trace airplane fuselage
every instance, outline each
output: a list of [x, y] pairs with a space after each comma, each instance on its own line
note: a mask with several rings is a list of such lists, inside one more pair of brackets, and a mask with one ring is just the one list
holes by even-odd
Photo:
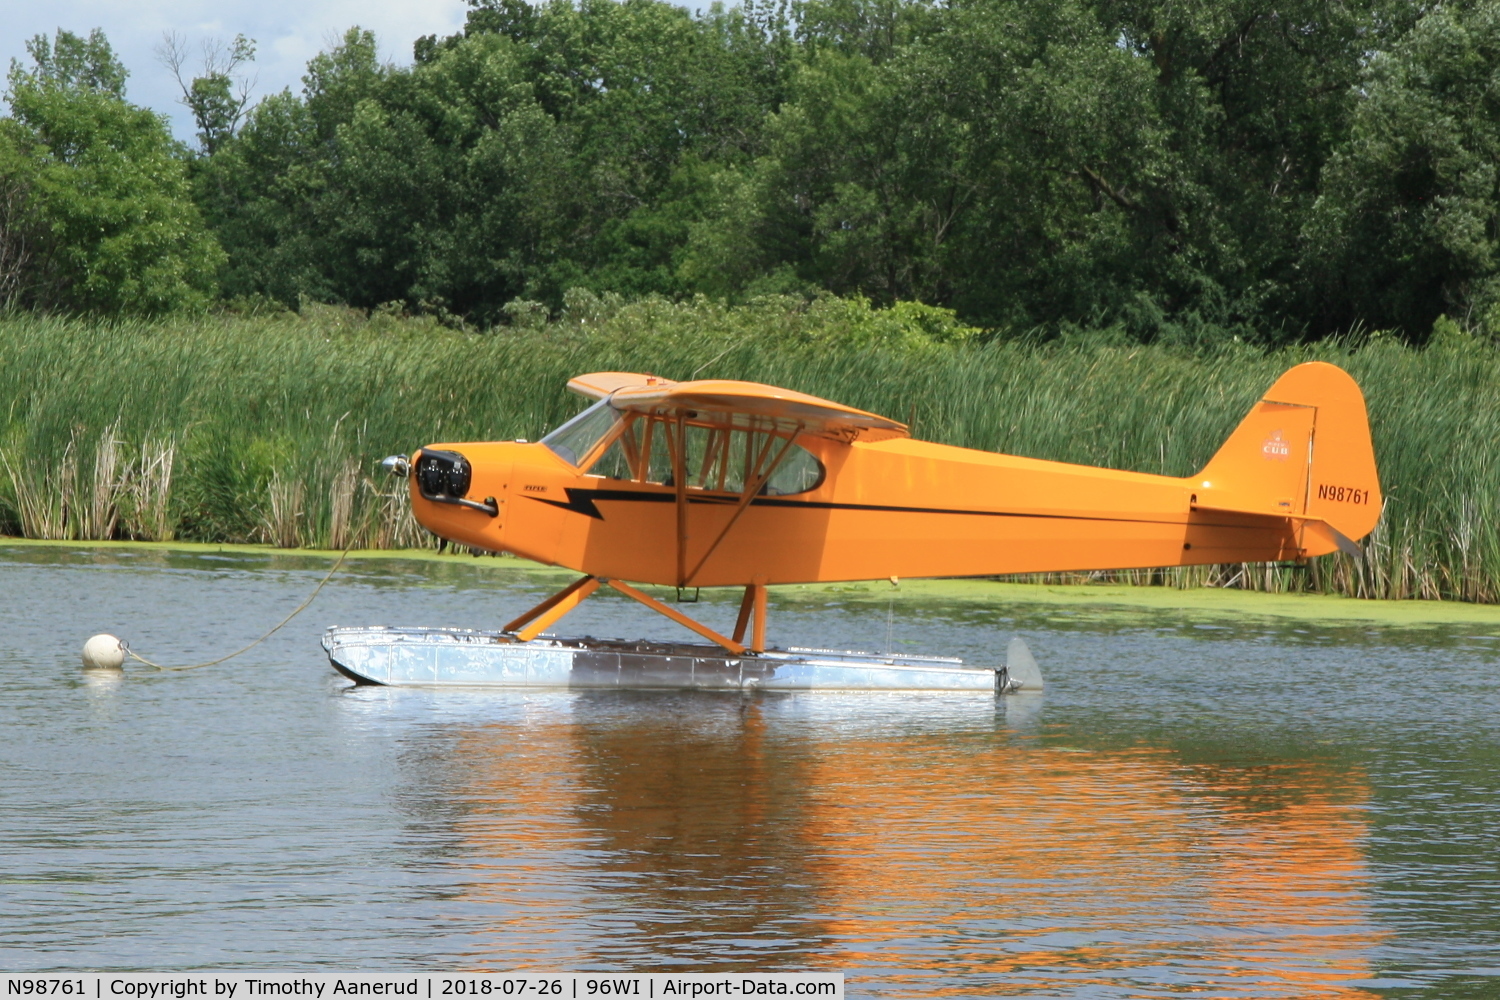
[[1002, 574], [1292, 559], [1329, 552], [1329, 547], [1307, 537], [1271, 502], [1263, 513], [1213, 510], [1213, 487], [1200, 481], [1052, 462], [903, 439], [864, 443], [814, 439], [799, 442], [824, 468], [819, 483], [807, 491], [788, 495], [754, 495], [736, 516], [742, 496], [738, 492], [585, 475], [545, 445], [534, 443], [462, 443], [429, 446], [462, 454], [473, 467], [468, 498], [493, 498], [495, 513], [426, 499], [414, 479], [411, 496], [416, 517], [436, 535], [483, 550], [501, 551], [594, 576], [669, 585], [708, 586]]

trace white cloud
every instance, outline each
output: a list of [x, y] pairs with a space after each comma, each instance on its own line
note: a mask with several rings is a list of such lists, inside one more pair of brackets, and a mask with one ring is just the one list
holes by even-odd
[[299, 91], [306, 62], [353, 24], [375, 31], [383, 57], [399, 64], [410, 63], [413, 40], [425, 34], [448, 35], [460, 30], [468, 8], [464, 0], [173, 0], [45, 0], [0, 0], [0, 56], [25, 59], [25, 41], [39, 33], [52, 33], [60, 28], [82, 34], [101, 27], [130, 73], [126, 95], [133, 101], [170, 115], [177, 136], [190, 140], [194, 129], [186, 112], [177, 102], [178, 88], [169, 71], [156, 60], [155, 51], [166, 32], [175, 31], [193, 46], [210, 37], [228, 41], [238, 32], [258, 41], [257, 59], [251, 71], [257, 80], [256, 97], [289, 88]]

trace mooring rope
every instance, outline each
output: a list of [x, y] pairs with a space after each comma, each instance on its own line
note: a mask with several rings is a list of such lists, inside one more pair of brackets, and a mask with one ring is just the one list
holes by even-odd
[[121, 647], [130, 658], [160, 671], [182, 671], [215, 665], [236, 657], [250, 650], [273, 635], [309, 606], [340, 567], [353, 547], [352, 543], [342, 551], [328, 572], [305, 600], [270, 630], [241, 649], [213, 660], [184, 666], [167, 666], [159, 664], [141, 656], [129, 648], [128, 644], [122, 642]]

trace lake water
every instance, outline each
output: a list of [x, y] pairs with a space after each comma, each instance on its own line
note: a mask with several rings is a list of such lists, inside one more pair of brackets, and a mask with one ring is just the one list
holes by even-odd
[[[9, 970], [843, 970], [851, 996], [1246, 997], [1500, 996], [1500, 640], [1483, 626], [1405, 629], [1016, 606], [772, 599], [771, 634], [779, 643], [932, 652], [995, 664], [1012, 634], [1028, 640], [1049, 682], [1044, 696], [796, 695], [438, 691], [356, 688], [330, 670], [317, 638], [327, 624], [403, 623], [496, 627], [547, 592], [549, 581], [485, 560], [352, 562], [288, 628], [237, 661], [188, 673], [86, 676], [77, 653], [88, 634], [113, 630], [154, 660], [191, 663], [237, 649], [298, 604], [327, 569], [318, 559], [0, 547], [0, 967]], [[669, 637], [675, 627], [623, 599], [599, 594], [567, 621], [570, 632]], [[702, 617], [728, 628], [736, 601], [700, 604]]]

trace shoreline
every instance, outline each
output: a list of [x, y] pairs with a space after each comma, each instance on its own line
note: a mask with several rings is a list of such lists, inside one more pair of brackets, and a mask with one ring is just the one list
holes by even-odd
[[[854, 601], [946, 602], [960, 604], [993, 604], [1130, 609], [1240, 618], [1251, 617], [1395, 626], [1488, 625], [1500, 630], [1500, 606], [1446, 601], [1358, 599], [1332, 595], [1264, 592], [1201, 587], [1189, 589], [1112, 583], [1064, 585], [1005, 582], [986, 578], [902, 580], [894, 589], [888, 581], [778, 585], [771, 588], [781, 599], [790, 601], [833, 598]], [[277, 548], [269, 545], [172, 542], [39, 540], [0, 536], [0, 550], [42, 550], [87, 552], [140, 551], [197, 555], [225, 554], [326, 561], [339, 557], [336, 550]], [[540, 576], [571, 576], [573, 571], [544, 565], [511, 556], [486, 557], [438, 552], [430, 549], [349, 550], [348, 561], [390, 560], [452, 563]]]

